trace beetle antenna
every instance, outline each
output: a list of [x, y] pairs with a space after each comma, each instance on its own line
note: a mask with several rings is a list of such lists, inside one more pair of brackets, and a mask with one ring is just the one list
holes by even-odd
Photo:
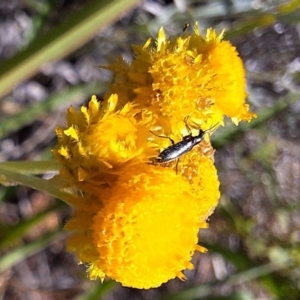
[[152, 134], [160, 138], [165, 138], [169, 139], [173, 146], [175, 144], [174, 140], [172, 138], [165, 136], [158, 135], [152, 131], [150, 130], [149, 130]]
[[216, 123], [215, 125], [206, 130], [205, 131], [205, 132], [209, 132], [209, 133], [213, 131], [213, 129], [215, 129], [219, 124], [220, 123]]
[[187, 130], [190, 135], [192, 132], [187, 122], [187, 121], [189, 117], [190, 116], [188, 116], [184, 118], [184, 122]]

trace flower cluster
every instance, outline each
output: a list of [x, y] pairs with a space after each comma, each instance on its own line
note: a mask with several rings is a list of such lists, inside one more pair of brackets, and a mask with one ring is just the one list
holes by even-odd
[[243, 65], [234, 47], [211, 29], [207, 30], [206, 37], [201, 36], [196, 23], [192, 35], [185, 33], [175, 39], [167, 39], [162, 28], [155, 42], [150, 39], [142, 46], [133, 46], [135, 56], [131, 65], [121, 59], [105, 67], [113, 72], [114, 78], [102, 103], [93, 96], [87, 107], [77, 111], [70, 107], [67, 113], [67, 125], [56, 129], [58, 144], [52, 151], [61, 164], [60, 177], [77, 192], [71, 203], [75, 209], [71, 219], [64, 228], [73, 232], [68, 241], [68, 249], [75, 252], [82, 263], [88, 264], [88, 276], [92, 279], [109, 277], [127, 286], [138, 288], [149, 288], [156, 287], [173, 278], [186, 279], [182, 271], [193, 268], [191, 257], [195, 251], [206, 251], [197, 244], [199, 228], [207, 227], [206, 220], [216, 207], [219, 197], [219, 182], [213, 160], [214, 152], [210, 144], [209, 135], [205, 134], [204, 140], [177, 160], [166, 163], [157, 163], [159, 153], [171, 146], [170, 138], [176, 143], [186, 140], [187, 136], [196, 136], [200, 129], [204, 131], [223, 124], [224, 115], [230, 117], [236, 124], [242, 120], [250, 121], [253, 116], [245, 102], [245, 77]]

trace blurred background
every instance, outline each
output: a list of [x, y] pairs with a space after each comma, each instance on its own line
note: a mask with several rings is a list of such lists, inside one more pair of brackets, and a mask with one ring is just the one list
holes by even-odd
[[99, 282], [86, 280], [84, 266], [77, 265], [77, 258], [65, 251], [65, 232], [61, 229], [72, 212], [65, 204], [43, 193], [21, 186], [0, 186], [0, 299], [46, 300], [57, 299], [95, 300], [140, 299], [150, 300], [243, 299], [300, 299], [300, 76], [300, 1], [252, 0], [144, 0], [93, 0], [89, 1], [73, 0], [13, 0], [0, 2], [0, 161], [51, 159], [50, 149], [55, 145], [54, 127], [64, 122], [65, 109], [71, 105], [77, 107], [88, 102], [92, 94], [102, 96], [110, 79], [110, 72], [100, 69], [99, 65], [106, 65], [111, 58], [120, 55], [129, 61], [132, 57], [131, 44], [143, 44], [150, 36], [155, 37], [159, 28], [163, 25], [169, 37], [182, 32], [184, 24], [198, 22], [204, 33], [207, 27], [213, 27], [219, 32], [226, 29], [226, 36], [237, 48], [245, 64], [248, 83], [248, 102], [258, 118], [252, 122], [235, 127], [229, 123], [213, 135], [213, 144], [216, 150], [215, 158], [221, 184], [221, 197], [219, 206], [209, 220], [209, 229], [201, 230], [199, 243], [209, 249], [208, 254], [196, 253], [193, 258], [194, 270], [185, 272], [188, 279], [184, 282], [175, 279], [157, 289], [143, 290], [125, 288], [112, 281]]

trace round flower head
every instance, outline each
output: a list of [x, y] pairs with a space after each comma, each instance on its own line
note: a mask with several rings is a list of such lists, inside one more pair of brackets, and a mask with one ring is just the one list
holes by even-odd
[[114, 72], [114, 79], [107, 95], [117, 92], [122, 100], [122, 105], [130, 101], [134, 101], [153, 112], [157, 125], [163, 127], [165, 135], [176, 134], [184, 130], [183, 120], [188, 116], [198, 128], [206, 129], [216, 124], [223, 125], [223, 116], [229, 116], [236, 124], [241, 120], [249, 120], [255, 115], [247, 111], [249, 106], [245, 103], [246, 91], [245, 74], [242, 62], [235, 48], [227, 41], [222, 41], [222, 34], [218, 35], [210, 28], [205, 37], [200, 36], [197, 24], [194, 25], [194, 34], [183, 33], [181, 37], [167, 39], [163, 29], [160, 29], [155, 46], [150, 39], [142, 46], [134, 46], [135, 57], [130, 65], [121, 60], [106, 67], [108, 69]]
[[206, 227], [206, 219], [215, 206], [219, 198], [218, 183], [215, 170], [212, 166], [210, 159], [201, 159], [204, 164], [202, 176], [204, 185], [198, 190], [193, 189], [187, 180], [168, 168], [144, 164], [139, 164], [123, 168], [114, 187], [100, 190], [103, 205], [98, 211], [81, 213], [77, 211], [71, 221], [66, 225], [66, 229], [75, 231], [68, 243], [69, 251], [76, 251], [81, 261], [90, 264], [89, 271], [89, 277], [93, 279], [97, 278], [104, 279], [105, 274], [127, 286], [138, 288], [149, 288], [156, 287], [173, 278], [185, 279], [182, 270], [194, 268], [190, 261], [195, 250], [204, 251], [204, 249], [198, 246], [198, 229]]
[[89, 103], [88, 108], [83, 106], [80, 112], [75, 111], [71, 106], [67, 113], [67, 128], [57, 127], [56, 131], [58, 139], [58, 144], [53, 150], [54, 156], [59, 159], [63, 167], [60, 173], [74, 183], [80, 188], [89, 191], [89, 184], [102, 185], [111, 185], [115, 179], [116, 172], [125, 164], [135, 164], [141, 162], [148, 162], [150, 157], [155, 156], [157, 152], [151, 143], [147, 139], [151, 134], [147, 127], [151, 127], [152, 118], [150, 114], [140, 109], [136, 109], [132, 103], [127, 104], [117, 112], [116, 108], [118, 101], [117, 95], [112, 95], [103, 108], [94, 95]]

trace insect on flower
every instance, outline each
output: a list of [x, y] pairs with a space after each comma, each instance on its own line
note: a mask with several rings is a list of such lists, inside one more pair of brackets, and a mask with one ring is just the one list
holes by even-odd
[[199, 131], [198, 135], [194, 136], [193, 136], [190, 128], [187, 123], [187, 118], [184, 119], [184, 120], [187, 130], [189, 134], [183, 137], [182, 141], [175, 143], [174, 140], [169, 137], [156, 135], [156, 134], [151, 131], [151, 133], [159, 137], [163, 138], [167, 138], [171, 141], [172, 145], [171, 145], [162, 151], [153, 161], [154, 164], [161, 164], [169, 162], [174, 160], [177, 159], [176, 167], [176, 171], [177, 173], [177, 168], [179, 157], [193, 149], [193, 147], [199, 144], [204, 138], [204, 136], [207, 131], [211, 131], [212, 129], [218, 125], [218, 124], [214, 125], [214, 126], [207, 130], [205, 130], [199, 129]]

